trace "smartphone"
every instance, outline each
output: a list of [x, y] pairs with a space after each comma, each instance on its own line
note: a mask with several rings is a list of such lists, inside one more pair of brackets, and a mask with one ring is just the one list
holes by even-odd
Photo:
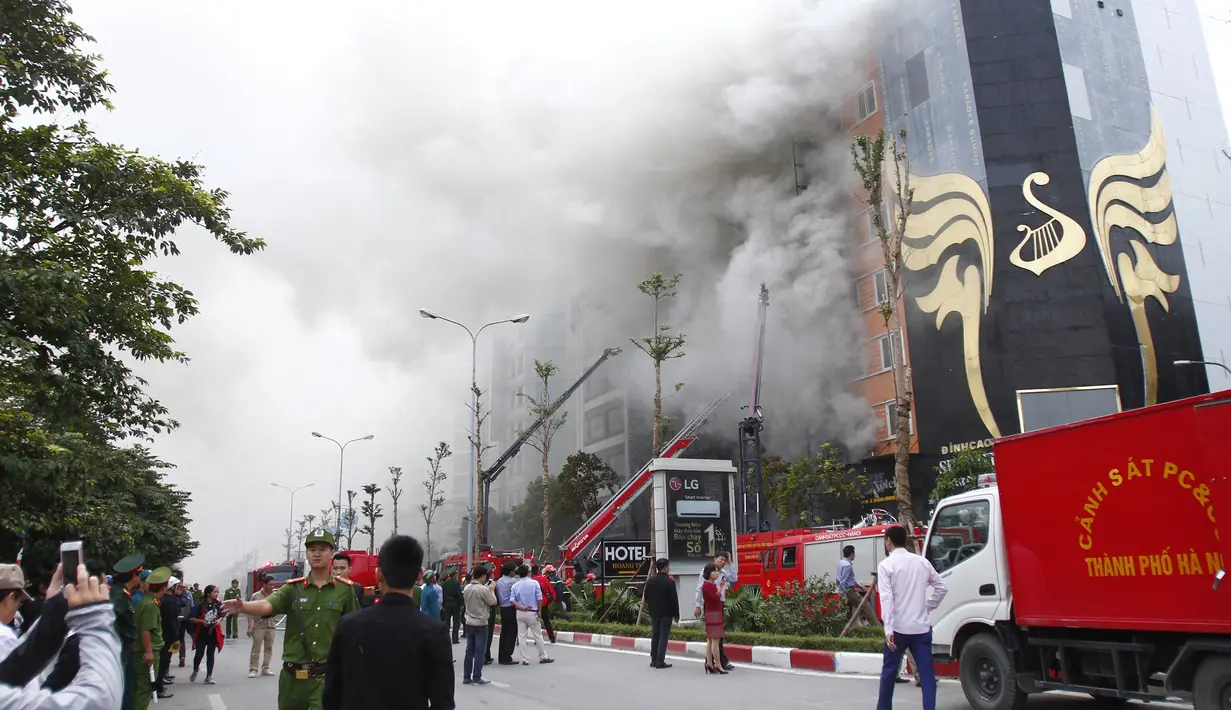
[[81, 540], [63, 542], [60, 547], [60, 554], [62, 573], [63, 578], [66, 583], [71, 582], [75, 584], [76, 580], [77, 569], [83, 562], [82, 552], [83, 544]]

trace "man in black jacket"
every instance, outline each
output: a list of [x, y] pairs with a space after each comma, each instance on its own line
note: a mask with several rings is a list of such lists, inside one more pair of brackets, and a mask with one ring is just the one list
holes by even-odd
[[665, 557], [655, 561], [656, 573], [646, 583], [643, 593], [646, 607], [650, 617], [652, 630], [651, 647], [651, 667], [661, 669], [670, 668], [671, 664], [664, 662], [672, 623], [679, 620], [679, 608], [678, 595], [675, 582], [669, 575], [669, 562]]
[[159, 607], [164, 645], [160, 653], [158, 673], [155, 686], [159, 700], [174, 696], [166, 690], [167, 686], [173, 682], [174, 676], [169, 674], [170, 664], [174, 651], [178, 651], [176, 645], [180, 630], [180, 619], [181, 613], [179, 596], [175, 592], [180, 582], [179, 578], [171, 577], [167, 584], [168, 593], [164, 594], [159, 603]]
[[413, 589], [422, 574], [423, 548], [414, 538], [395, 534], [381, 546], [376, 579], [382, 594], [380, 603], [344, 617], [332, 638], [323, 693], [323, 710], [364, 710], [372, 708], [400, 708], [408, 710], [454, 710], [454, 681], [452, 651], [448, 631], [444, 623], [420, 612], [413, 602]]

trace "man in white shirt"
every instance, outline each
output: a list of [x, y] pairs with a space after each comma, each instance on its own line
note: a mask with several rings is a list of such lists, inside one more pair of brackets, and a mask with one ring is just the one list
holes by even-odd
[[946, 585], [926, 558], [909, 551], [906, 530], [901, 526], [893, 526], [886, 531], [886, 558], [878, 565], [878, 582], [886, 639], [877, 710], [891, 710], [894, 689], [903, 653], [910, 651], [917, 667], [922, 689], [924, 710], [935, 710], [937, 686], [933, 667], [930, 613], [939, 606], [947, 592]]

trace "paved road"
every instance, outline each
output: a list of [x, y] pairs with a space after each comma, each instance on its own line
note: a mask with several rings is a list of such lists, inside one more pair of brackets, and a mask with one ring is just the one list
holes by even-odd
[[[492, 685], [479, 688], [457, 685], [456, 696], [458, 710], [491, 710], [498, 707], [535, 707], [541, 710], [621, 710], [641, 704], [684, 710], [712, 710], [716, 697], [731, 707], [771, 707], [775, 710], [841, 710], [876, 707], [877, 679], [743, 666], [726, 676], [705, 676], [700, 660], [677, 657], [668, 659], [675, 667], [665, 670], [650, 670], [645, 654], [558, 644], [547, 649], [558, 662], [545, 666], [485, 668]], [[272, 710], [276, 709], [277, 677], [247, 679], [248, 639], [241, 639], [216, 657], [215, 686], [188, 683], [188, 668], [172, 670], [179, 678], [172, 688], [175, 697], [158, 703], [158, 710]], [[1085, 699], [1061, 696], [1043, 696], [1031, 699], [1030, 710], [1090, 710], [1093, 704]], [[959, 687], [950, 680], [941, 683], [938, 706], [942, 710], [969, 710]], [[899, 685], [896, 709], [911, 710], [921, 708], [919, 692], [913, 685]], [[454, 646], [459, 665], [463, 647]], [[281, 653], [281, 640], [277, 642], [275, 652]]]

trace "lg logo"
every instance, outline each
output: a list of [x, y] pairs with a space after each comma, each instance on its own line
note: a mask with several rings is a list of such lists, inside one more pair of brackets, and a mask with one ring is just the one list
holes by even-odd
[[669, 482], [670, 488], [674, 491], [678, 491], [682, 489], [693, 490], [699, 490], [699, 480], [695, 479], [685, 480], [678, 477], [673, 477]]
[[676, 477], [672, 477], [669, 482], [670, 488], [674, 491], [679, 491], [683, 486], [682, 478]]

